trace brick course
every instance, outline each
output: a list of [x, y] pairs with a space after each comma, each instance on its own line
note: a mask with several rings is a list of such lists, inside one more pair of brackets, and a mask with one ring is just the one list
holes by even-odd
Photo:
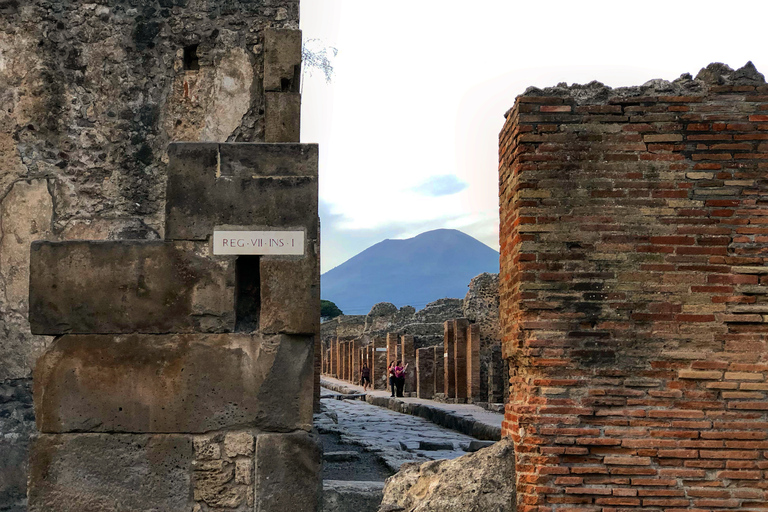
[[500, 138], [500, 306], [503, 356], [511, 366], [510, 395], [502, 431], [516, 443], [518, 510], [522, 512], [665, 510], [764, 510], [768, 505], [764, 482], [768, 471], [768, 351], [768, 116], [768, 86], [750, 64], [735, 72], [720, 65], [706, 67], [695, 80], [686, 74], [674, 83], [655, 81], [638, 88], [612, 90], [599, 84], [525, 91], [508, 113]]

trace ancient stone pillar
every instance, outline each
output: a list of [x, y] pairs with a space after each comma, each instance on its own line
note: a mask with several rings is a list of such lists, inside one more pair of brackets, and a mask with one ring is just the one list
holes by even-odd
[[445, 363], [444, 350], [443, 346], [432, 347], [433, 352], [434, 366], [433, 372], [434, 378], [434, 382], [433, 386], [435, 394], [440, 393], [445, 394]]
[[372, 356], [373, 360], [371, 370], [372, 368], [372, 382], [374, 385], [374, 389], [386, 389], [388, 384], [387, 379], [387, 362], [388, 354], [387, 343], [385, 339], [381, 337], [374, 337], [372, 344]]
[[470, 324], [467, 330], [467, 354], [466, 358], [467, 370], [467, 397], [475, 401], [481, 401], [480, 390], [481, 386], [480, 363], [480, 324]]
[[317, 203], [317, 147], [313, 145], [174, 143], [169, 146], [165, 240], [35, 242], [31, 246], [29, 316], [32, 332], [58, 336], [36, 365], [34, 380], [36, 421], [40, 432], [32, 447], [29, 493], [29, 511], [138, 510], [290, 510], [315, 511], [320, 485], [320, 446], [311, 432], [315, 373], [315, 343], [319, 330], [319, 260]]
[[341, 351], [339, 339], [337, 336], [336, 338], [332, 339], [332, 347], [331, 349], [333, 353], [332, 359], [333, 359], [332, 371], [331, 372], [334, 378], [340, 378], [341, 358]]
[[360, 380], [361, 358], [361, 349], [359, 340], [355, 340], [351, 342], [352, 352], [352, 371], [350, 380], [355, 384], [359, 384]]
[[432, 399], [434, 395], [435, 375], [434, 376], [435, 362], [435, 352], [434, 347], [427, 347], [416, 350], [416, 362], [415, 366], [417, 381], [416, 392], [418, 398]]
[[412, 335], [403, 335], [401, 338], [401, 358], [403, 361], [403, 365], [408, 364], [409, 366], [405, 375], [405, 384], [404, 391], [409, 393], [412, 392], [416, 392], [416, 363], [414, 343], [414, 339]]
[[449, 320], [444, 323], [444, 392], [446, 398], [456, 398], [456, 379], [454, 359], [455, 355], [454, 351], [456, 323], [455, 320]]
[[386, 337], [387, 349], [387, 367], [391, 363], [395, 362], [400, 359], [400, 355], [399, 338], [396, 333], [387, 333]]
[[454, 362], [455, 382], [456, 398], [463, 400], [467, 398], [467, 332], [469, 324], [466, 318], [455, 319], [454, 344]]

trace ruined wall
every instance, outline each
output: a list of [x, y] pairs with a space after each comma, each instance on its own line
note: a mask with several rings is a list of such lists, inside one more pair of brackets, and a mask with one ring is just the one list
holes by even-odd
[[[0, 510], [22, 510], [25, 497], [27, 434], [32, 428], [30, 375], [34, 362], [51, 338], [31, 335], [27, 321], [29, 247], [32, 240], [109, 239], [159, 239], [163, 237], [166, 146], [172, 140], [267, 141], [270, 121], [275, 124], [276, 96], [263, 84], [265, 28], [298, 28], [298, 0], [208, 2], [197, 0], [171, 0], [82, 3], [68, 0], [0, 2], [0, 292], [0, 403], [14, 423], [0, 428]], [[283, 71], [291, 95], [298, 84], [292, 69]], [[272, 141], [285, 135], [272, 131]]]
[[693, 79], [687, 74], [674, 82], [652, 81], [641, 87], [613, 90], [600, 84], [525, 91], [508, 113], [500, 138], [501, 306], [504, 354], [516, 370], [502, 430], [516, 442], [518, 511], [675, 510], [764, 510], [768, 503], [764, 488], [768, 434], [768, 351], [766, 345], [768, 329], [768, 216], [768, 85], [750, 63], [736, 72], [722, 65], [711, 65]]
[[480, 395], [484, 401], [492, 403], [503, 403], [506, 399], [508, 387], [508, 370], [501, 355], [501, 343], [499, 317], [499, 274], [483, 273], [470, 280], [469, 288], [462, 305], [463, 314], [470, 322], [478, 324], [480, 336]]

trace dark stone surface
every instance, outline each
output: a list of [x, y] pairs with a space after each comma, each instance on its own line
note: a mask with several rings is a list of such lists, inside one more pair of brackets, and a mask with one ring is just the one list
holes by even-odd
[[67, 434], [61, 435], [44, 435], [36, 438], [32, 444], [31, 457], [34, 462], [31, 469], [29, 484], [29, 512], [123, 512], [131, 510], [175, 512], [190, 512], [193, 507], [190, 479], [193, 459], [193, 443], [190, 436], [176, 435]]
[[205, 240], [212, 235], [215, 226], [248, 226], [266, 228], [306, 228], [307, 240], [318, 240], [318, 185], [317, 174], [318, 146], [311, 144], [250, 144], [174, 143], [169, 146], [169, 156], [166, 213], [166, 238], [177, 240]]
[[288, 434], [263, 434], [258, 436], [256, 444], [255, 499], [255, 512], [269, 512], [287, 510], [294, 512], [314, 512], [318, 510], [322, 487], [322, 450], [318, 434], [303, 432], [295, 432]]
[[265, 140], [268, 142], [294, 142], [300, 140], [300, 128], [301, 96], [299, 93], [281, 92], [267, 92], [265, 95]]
[[264, 91], [282, 91], [296, 93], [300, 92], [300, 80], [302, 53], [302, 35], [300, 31], [275, 29], [267, 29], [264, 33]]
[[67, 242], [34, 242], [31, 249], [30, 310], [31, 331], [36, 334], [101, 333], [228, 332], [234, 330], [234, 260], [215, 260], [205, 256], [208, 247], [152, 241], [131, 241], [97, 242], [71, 241]]
[[39, 430], [46, 433], [87, 432], [197, 433], [238, 426], [247, 426], [269, 431], [285, 432], [300, 428], [309, 429], [312, 423], [313, 345], [311, 337], [281, 335], [265, 337], [241, 334], [217, 334], [203, 335], [180, 334], [176, 335], [68, 335], [57, 339], [40, 360], [35, 370], [35, 408]]
[[13, 379], [0, 382], [0, 512], [23, 512], [26, 508], [26, 490], [28, 467], [29, 438], [35, 429], [31, 379]]
[[308, 241], [305, 256], [301, 258], [286, 256], [264, 256], [260, 258], [261, 291], [260, 328], [263, 333], [309, 334], [318, 333], [320, 329], [320, 291], [319, 248], [316, 244]]

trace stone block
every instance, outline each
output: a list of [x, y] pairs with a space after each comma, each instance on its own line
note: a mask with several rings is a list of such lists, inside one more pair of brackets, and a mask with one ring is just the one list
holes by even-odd
[[323, 501], [322, 508], [323, 512], [360, 512], [377, 511], [382, 500], [384, 482], [368, 481], [358, 481], [324, 480], [323, 485]]
[[313, 337], [284, 335], [212, 334], [143, 335], [134, 334], [118, 336], [98, 335], [67, 335], [57, 339], [38, 362], [34, 377], [34, 394], [37, 426], [40, 431], [50, 433], [85, 431], [97, 432], [196, 433], [237, 426], [247, 426], [267, 431], [285, 431], [310, 428], [312, 423], [313, 361]]
[[260, 261], [260, 290], [261, 300], [259, 321], [261, 333], [315, 334], [319, 335], [320, 325], [320, 281], [318, 245], [312, 240], [308, 240], [304, 257], [280, 256], [261, 256]]
[[288, 29], [266, 29], [264, 33], [264, 91], [287, 91], [298, 92], [300, 84], [302, 37], [301, 31]]
[[251, 144], [171, 143], [168, 149], [169, 158], [166, 209], [166, 238], [173, 240], [207, 240], [216, 226], [244, 226], [256, 229], [278, 228], [289, 229], [306, 229], [307, 240], [318, 240], [318, 183], [317, 174], [318, 146], [313, 144]]
[[301, 103], [301, 95], [298, 93], [286, 92], [267, 92], [265, 95], [265, 141], [269, 143], [282, 143], [299, 142], [300, 138]]
[[30, 458], [32, 462], [29, 479], [29, 512], [123, 512], [131, 510], [161, 510], [165, 512], [188, 512], [193, 510], [191, 487], [193, 444], [190, 436], [180, 435], [100, 434], [77, 434], [47, 435], [43, 434], [33, 440]]
[[170, 243], [159, 241], [76, 241], [54, 242], [39, 241], [32, 244], [30, 266], [29, 316], [32, 332], [38, 334], [91, 333], [129, 333], [228, 332], [234, 329], [235, 270], [232, 260], [210, 259], [208, 245], [188, 243]]
[[322, 488], [322, 449], [317, 435], [304, 432], [295, 432], [286, 434], [263, 434], [257, 437], [256, 448], [255, 493], [256, 501], [255, 512], [274, 512], [286, 510], [293, 512], [314, 512], [318, 511]]
[[416, 355], [413, 335], [403, 335], [401, 338], [401, 357], [404, 367], [407, 363], [408, 367], [405, 374], [405, 392], [416, 392], [416, 374], [417, 370], [416, 361]]

